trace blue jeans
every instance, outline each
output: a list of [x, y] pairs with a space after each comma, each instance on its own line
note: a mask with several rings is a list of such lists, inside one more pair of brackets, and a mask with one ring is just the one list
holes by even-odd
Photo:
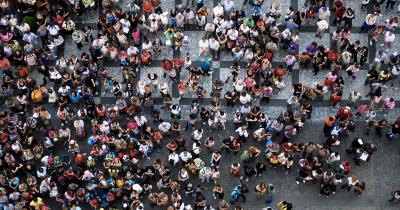
[[272, 203], [273, 199], [273, 193], [272, 192], [268, 192], [267, 196], [266, 203]]
[[389, 199], [389, 202], [396, 202], [400, 200], [400, 199], [396, 199], [394, 195], [393, 193], [391, 199]]

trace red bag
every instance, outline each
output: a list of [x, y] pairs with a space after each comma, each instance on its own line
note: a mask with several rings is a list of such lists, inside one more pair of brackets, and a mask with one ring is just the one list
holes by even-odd
[[142, 5], [143, 10], [148, 13], [150, 13], [152, 11], [153, 7], [152, 3], [149, 1], [144, 1]]
[[231, 49], [235, 46], [236, 42], [231, 40], [228, 40], [227, 43], [227, 49]]
[[332, 62], [337, 61], [339, 56], [338, 53], [337, 53], [333, 51], [329, 51], [328, 56], [328, 60]]
[[328, 80], [330, 79], [325, 79], [324, 84], [327, 86], [331, 86], [333, 82], [334, 81]]

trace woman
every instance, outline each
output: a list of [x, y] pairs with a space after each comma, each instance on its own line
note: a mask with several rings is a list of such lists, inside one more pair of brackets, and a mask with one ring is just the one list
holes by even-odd
[[78, 118], [77, 117], [74, 121], [74, 127], [76, 131], [76, 136], [79, 138], [83, 138], [85, 137], [84, 122], [82, 119]]
[[267, 188], [265, 184], [263, 183], [259, 183], [261, 184], [256, 185], [255, 190], [256, 193], [259, 199], [261, 197], [267, 192]]
[[330, 98], [332, 108], [336, 106], [342, 99], [342, 92], [340, 91], [333, 93]]
[[211, 166], [215, 166], [218, 167], [220, 163], [220, 161], [222, 156], [220, 151], [216, 151], [212, 153], [211, 158]]
[[220, 184], [216, 184], [213, 189], [213, 198], [215, 199], [219, 198], [217, 199], [223, 199], [224, 197], [224, 193], [223, 188]]
[[240, 163], [236, 162], [234, 162], [231, 166], [231, 170], [230, 172], [233, 177], [239, 177], [241, 168], [240, 167]]
[[354, 10], [349, 7], [348, 7], [345, 13], [343, 18], [344, 22], [344, 27], [351, 28], [352, 26], [352, 22], [354, 18], [355, 20], [355, 14]]

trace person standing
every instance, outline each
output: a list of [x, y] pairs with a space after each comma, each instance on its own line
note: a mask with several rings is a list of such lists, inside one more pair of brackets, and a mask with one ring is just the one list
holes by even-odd
[[398, 190], [394, 190], [391, 194], [392, 198], [391, 196], [391, 199], [388, 200], [389, 202], [394, 203], [400, 200], [400, 189]]
[[83, 32], [79, 30], [75, 30], [72, 34], [72, 38], [76, 45], [79, 50], [81, 50], [83, 46], [82, 41], [84, 40], [84, 36]]

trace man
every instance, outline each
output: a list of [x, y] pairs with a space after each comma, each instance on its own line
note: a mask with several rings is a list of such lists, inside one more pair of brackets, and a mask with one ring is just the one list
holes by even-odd
[[203, 77], [205, 75], [210, 76], [210, 73], [212, 66], [210, 57], [209, 59], [203, 58], [201, 58], [200, 63], [201, 61], [200, 66], [202, 73]]
[[386, 45], [386, 50], [384, 51], [388, 52], [391, 47], [392, 44], [395, 40], [395, 34], [391, 31], [387, 31], [384, 36], [384, 42], [385, 43], [381, 44], [381, 48], [382, 47]]
[[322, 36], [325, 31], [325, 30], [329, 28], [329, 24], [328, 21], [323, 19], [323, 20], [318, 21], [317, 24], [318, 28], [317, 29], [316, 37], [322, 38]]
[[394, 203], [400, 200], [400, 190], [396, 190], [391, 193], [392, 194], [392, 198], [388, 200], [389, 202]]
[[180, 114], [182, 109], [181, 108], [179, 105], [172, 105], [170, 106], [171, 112], [171, 118], [174, 119], [175, 117], [179, 119], [181, 118]]
[[378, 10], [374, 12], [367, 15], [364, 23], [360, 30], [360, 32], [367, 30], [369, 30], [375, 28], [377, 23], [379, 22], [380, 11]]
[[287, 71], [290, 73], [291, 73], [294, 65], [296, 61], [296, 57], [292, 54], [294, 53], [289, 53], [285, 58], [285, 62]]
[[355, 138], [355, 140], [354, 138], [349, 149], [346, 149], [346, 152], [349, 153], [355, 153], [359, 151], [361, 150], [359, 149], [362, 149], [364, 144], [363, 140], [359, 138]]

